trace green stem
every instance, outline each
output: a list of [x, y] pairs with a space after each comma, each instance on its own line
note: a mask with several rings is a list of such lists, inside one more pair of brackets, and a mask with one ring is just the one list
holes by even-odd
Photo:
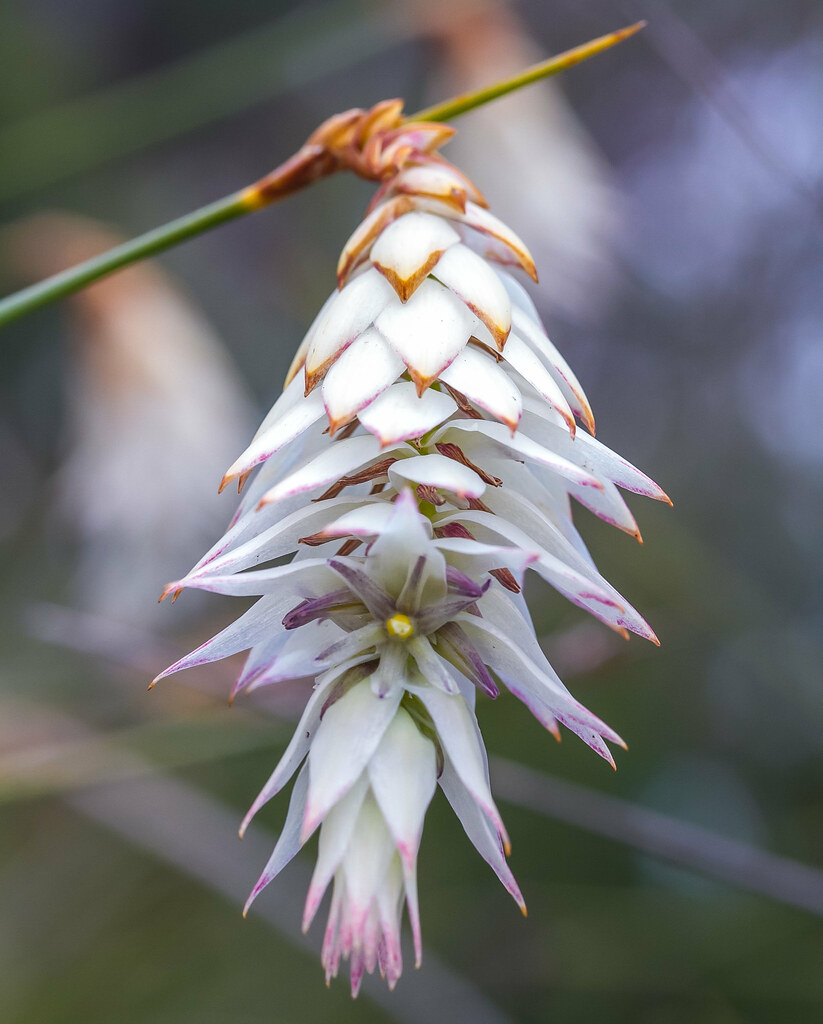
[[[301, 188], [327, 173], [321, 153], [304, 146], [301, 151], [259, 182], [181, 217], [97, 256], [0, 300], [0, 327], [40, 307], [72, 294], [126, 266], [155, 255], [222, 224], [270, 204]], [[445, 121], [541, 79], [558, 73], [620, 42], [640, 29], [645, 23], [641, 22], [572, 49], [528, 69], [511, 78], [475, 92], [456, 97], [410, 116], [405, 121]]]
[[561, 72], [623, 41], [645, 27], [646, 21], [641, 21], [633, 25], [603, 36], [525, 69], [512, 77], [481, 89], [455, 97], [425, 109], [410, 117], [406, 120], [444, 122], [528, 85]]
[[149, 257], [240, 216], [247, 211], [239, 202], [242, 191], [223, 198], [119, 245], [96, 257], [92, 258], [15, 293], [0, 301], [0, 326], [43, 306], [74, 293], [121, 268]]

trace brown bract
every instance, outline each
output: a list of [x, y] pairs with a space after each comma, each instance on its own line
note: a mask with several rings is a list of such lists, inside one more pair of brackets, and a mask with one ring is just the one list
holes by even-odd
[[[381, 101], [368, 110], [356, 108], [333, 115], [318, 127], [294, 156], [246, 190], [243, 197], [246, 207], [256, 208], [339, 170], [348, 169], [368, 180], [385, 181], [396, 175], [406, 166], [429, 157], [454, 134], [454, 129], [444, 124], [432, 122], [404, 122], [402, 114], [403, 102], [400, 98]], [[473, 198], [479, 192], [468, 182]]]

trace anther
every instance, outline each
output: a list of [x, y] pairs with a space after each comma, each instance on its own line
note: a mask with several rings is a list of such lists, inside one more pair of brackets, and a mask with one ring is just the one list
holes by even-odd
[[410, 618], [406, 615], [402, 613], [397, 613], [387, 620], [385, 624], [387, 632], [390, 636], [400, 639], [409, 639], [414, 633], [414, 626]]

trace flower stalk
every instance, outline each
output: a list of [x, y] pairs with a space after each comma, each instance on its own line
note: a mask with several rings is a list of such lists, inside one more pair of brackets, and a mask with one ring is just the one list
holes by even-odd
[[[256, 183], [141, 235], [102, 254], [17, 292], [0, 301], [0, 327], [44, 306], [68, 296], [129, 265], [154, 256], [221, 225], [261, 209], [330, 174], [347, 167], [361, 173], [361, 169], [340, 161], [328, 152], [318, 152], [310, 141], [297, 153]], [[443, 122], [541, 79], [554, 75], [623, 41], [644, 26], [644, 21], [606, 35], [551, 58], [508, 79], [472, 93], [454, 98], [399, 120], [401, 124]]]

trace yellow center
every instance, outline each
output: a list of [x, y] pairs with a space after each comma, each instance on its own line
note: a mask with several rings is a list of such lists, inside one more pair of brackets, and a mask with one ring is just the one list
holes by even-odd
[[388, 634], [393, 637], [401, 639], [407, 639], [413, 635], [414, 631], [414, 626], [410, 618], [406, 615], [402, 613], [397, 613], [387, 620], [385, 624]]

